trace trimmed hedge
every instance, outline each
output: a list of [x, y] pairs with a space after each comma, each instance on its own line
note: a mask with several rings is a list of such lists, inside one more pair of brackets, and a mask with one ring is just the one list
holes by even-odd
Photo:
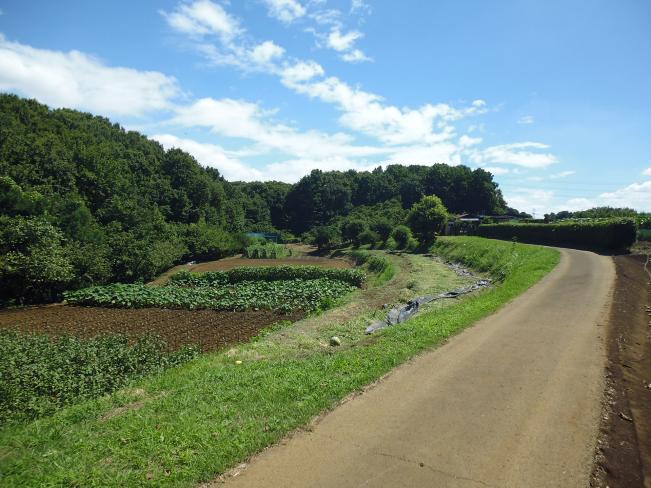
[[483, 237], [507, 240], [516, 239], [522, 242], [556, 245], [592, 249], [615, 250], [626, 249], [636, 242], [637, 227], [635, 221], [630, 219], [611, 219], [609, 220], [574, 221], [545, 224], [533, 223], [509, 223], [480, 225], [478, 229], [478, 235]]
[[197, 273], [182, 271], [171, 276], [169, 284], [175, 286], [208, 286], [234, 284], [249, 281], [280, 281], [301, 279], [302, 280], [315, 280], [324, 278], [343, 282], [358, 287], [362, 287], [366, 281], [366, 276], [362, 271], [355, 269], [344, 269], [326, 268], [315, 266], [259, 266], [257, 267], [240, 267], [225, 271], [220, 271]]

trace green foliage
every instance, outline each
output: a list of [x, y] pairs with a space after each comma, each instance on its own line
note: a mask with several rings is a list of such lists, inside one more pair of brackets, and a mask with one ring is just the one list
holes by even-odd
[[376, 232], [368, 229], [359, 234], [358, 239], [359, 243], [361, 244], [374, 245], [380, 241], [381, 239], [380, 235]]
[[638, 212], [630, 208], [615, 208], [605, 206], [607, 207], [595, 207], [590, 209], [579, 211], [569, 212], [571, 211], [562, 211], [555, 213], [545, 214], [545, 221], [553, 221], [570, 219], [593, 218], [635, 218], [638, 214]]
[[291, 249], [284, 245], [266, 242], [264, 243], [256, 244], [246, 247], [244, 251], [244, 257], [251, 259], [277, 259], [286, 257], [291, 255]]
[[123, 387], [133, 380], [188, 361], [198, 355], [198, 349], [187, 348], [171, 353], [166, 351], [167, 345], [155, 337], [144, 336], [132, 341], [121, 335], [108, 335], [85, 341], [69, 336], [51, 338], [44, 335], [30, 335], [4, 330], [0, 330], [0, 384], [0, 424], [12, 421], [24, 421], [52, 413], [63, 406], [103, 395]]
[[344, 241], [353, 243], [354, 245], [358, 246], [361, 242], [360, 238], [362, 234], [368, 230], [368, 228], [365, 222], [356, 220], [346, 221], [342, 226], [341, 231], [342, 237]]
[[387, 220], [379, 220], [371, 225], [371, 230], [377, 233], [382, 241], [382, 242], [386, 242], [390, 236], [393, 229], [393, 225]]
[[63, 235], [45, 219], [14, 216], [14, 218], [0, 217], [0, 287], [3, 291], [1, 299], [6, 300], [14, 299], [32, 301], [56, 299], [59, 294], [73, 278], [73, 268], [63, 246]]
[[396, 243], [396, 248], [401, 249], [405, 249], [413, 238], [412, 233], [409, 227], [403, 225], [399, 225], [392, 230], [391, 237]]
[[246, 281], [228, 285], [213, 284], [206, 286], [184, 287], [177, 281], [172, 286], [158, 287], [136, 284], [116, 284], [88, 288], [64, 293], [66, 300], [72, 305], [98, 306], [122, 308], [145, 308], [150, 307], [180, 309], [208, 309], [234, 311], [265, 309], [288, 313], [297, 309], [308, 312], [327, 307], [337, 299], [353, 290], [353, 286], [345, 282], [326, 278], [310, 279], [294, 279], [279, 281]]
[[434, 195], [425, 196], [411, 208], [407, 218], [407, 222], [413, 233], [423, 244], [433, 242], [436, 236], [443, 231], [448, 219], [448, 213], [440, 198]]
[[320, 249], [327, 249], [335, 247], [341, 244], [338, 230], [333, 226], [320, 226], [315, 229], [314, 236], [314, 244]]
[[363, 272], [357, 269], [350, 269], [328, 268], [316, 266], [285, 266], [240, 267], [225, 271], [217, 271], [201, 273], [195, 273], [184, 271], [176, 273], [170, 277], [170, 284], [177, 286], [209, 286], [233, 284], [255, 281], [278, 281], [299, 279], [308, 280], [327, 279], [344, 282], [356, 287], [363, 287], [366, 278]]
[[635, 242], [637, 232], [636, 221], [629, 219], [607, 219], [603, 220], [573, 221], [566, 221], [553, 224], [545, 224], [531, 223], [527, 224], [519, 223], [480, 225], [478, 231], [479, 236], [508, 240], [514, 239], [525, 242], [565, 246], [573, 246], [581, 248], [615, 250], [627, 249]]

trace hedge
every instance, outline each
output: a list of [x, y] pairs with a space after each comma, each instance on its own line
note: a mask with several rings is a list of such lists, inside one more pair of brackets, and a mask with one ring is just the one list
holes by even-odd
[[246, 281], [279, 281], [300, 279], [305, 280], [314, 280], [324, 278], [344, 282], [357, 287], [362, 287], [366, 281], [366, 275], [358, 269], [325, 268], [316, 266], [278, 266], [239, 267], [226, 271], [220, 271], [197, 273], [182, 271], [170, 276], [170, 284], [177, 286], [206, 286], [232, 284], [240, 283]]
[[546, 224], [534, 223], [509, 223], [480, 225], [478, 229], [478, 235], [483, 237], [510, 240], [514, 238], [521, 242], [556, 245], [588, 249], [619, 250], [628, 248], [636, 241], [637, 227], [635, 221], [630, 219], [612, 219], [608, 220], [572, 221]]

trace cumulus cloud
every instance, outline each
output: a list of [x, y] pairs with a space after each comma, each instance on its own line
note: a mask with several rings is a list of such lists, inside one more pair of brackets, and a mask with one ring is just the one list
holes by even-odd
[[213, 133], [228, 137], [246, 139], [258, 145], [302, 159], [320, 159], [338, 157], [363, 157], [387, 153], [387, 150], [379, 147], [354, 145], [351, 136], [343, 133], [329, 134], [317, 131], [299, 131], [292, 127], [278, 123], [272, 119], [273, 111], [265, 111], [257, 104], [240, 100], [203, 98], [187, 106], [177, 108], [175, 117], [169, 123], [187, 127], [208, 127]]
[[651, 211], [651, 181], [646, 181], [641, 183], [634, 183], [623, 188], [610, 192], [603, 193], [599, 195], [599, 199], [603, 204], [615, 207], [628, 207], [643, 211]]
[[180, 90], [174, 78], [155, 71], [140, 71], [128, 68], [108, 66], [95, 57], [75, 50], [66, 52], [34, 48], [20, 43], [9, 41], [0, 33], [0, 91], [14, 92], [24, 96], [36, 98], [42, 102], [55, 107], [65, 107], [85, 110], [106, 115], [129, 116], [141, 116], [147, 113], [170, 108], [173, 100], [180, 95]]
[[194, 36], [201, 36], [211, 34], [217, 35], [227, 43], [242, 32], [238, 21], [226, 12], [222, 6], [207, 0], [197, 0], [192, 3], [178, 5], [176, 10], [170, 13], [163, 11], [161, 13], [175, 30]]
[[521, 142], [501, 145], [491, 146], [484, 149], [471, 152], [469, 155], [473, 162], [478, 164], [485, 163], [511, 164], [531, 168], [541, 168], [558, 163], [558, 159], [553, 154], [549, 153], [534, 152], [531, 150], [548, 149], [548, 145], [536, 142]]
[[155, 134], [149, 137], [159, 142], [166, 149], [176, 148], [181, 149], [191, 154], [200, 163], [205, 166], [217, 168], [224, 177], [229, 180], [246, 181], [260, 180], [264, 178], [263, 172], [251, 167], [228, 155], [227, 151], [217, 145], [206, 143], [201, 143], [190, 139], [182, 138], [169, 134]]
[[351, 31], [345, 34], [342, 34], [339, 29], [335, 29], [328, 34], [327, 42], [327, 46], [337, 51], [341, 52], [350, 50], [353, 46], [356, 40], [362, 37], [362, 33], [355, 31]]
[[343, 54], [341, 57], [344, 61], [352, 63], [356, 63], [373, 61], [372, 58], [368, 57], [364, 52], [358, 49], [353, 49], [353, 50]]
[[651, 167], [650, 167], [646, 169], [641, 173], [645, 176], [651, 176]]
[[201, 165], [217, 168], [226, 179], [233, 181], [262, 181], [273, 180], [293, 183], [314, 169], [320, 169], [324, 171], [355, 169], [361, 171], [369, 171], [376, 167], [376, 163], [361, 162], [342, 157], [328, 157], [320, 159], [286, 159], [264, 165], [260, 168], [254, 168], [233, 157], [231, 153], [220, 146], [208, 143], [203, 143], [190, 139], [182, 138], [169, 134], [156, 134], [151, 137], [161, 143], [165, 149], [178, 148], [190, 153]]
[[302, 17], [306, 14], [306, 9], [298, 0], [264, 0], [264, 2], [268, 8], [269, 15], [279, 20], [284, 23], [289, 24]]
[[517, 122], [519, 123], [518, 124], [528, 125], [529, 124], [533, 124], [535, 121], [534, 117], [531, 115], [527, 115], [520, 117]]

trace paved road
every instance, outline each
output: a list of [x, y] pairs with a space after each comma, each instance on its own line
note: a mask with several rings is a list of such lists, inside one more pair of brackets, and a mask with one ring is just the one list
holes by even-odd
[[563, 250], [560, 265], [541, 282], [496, 313], [452, 339], [447, 345], [426, 353], [399, 368], [372, 389], [326, 415], [311, 432], [303, 432], [257, 456], [248, 467], [225, 484], [232, 487], [316, 487], [335, 488], [358, 487], [587, 487], [598, 426], [605, 354], [602, 338], [612, 283], [615, 277], [612, 259], [581, 251]]

